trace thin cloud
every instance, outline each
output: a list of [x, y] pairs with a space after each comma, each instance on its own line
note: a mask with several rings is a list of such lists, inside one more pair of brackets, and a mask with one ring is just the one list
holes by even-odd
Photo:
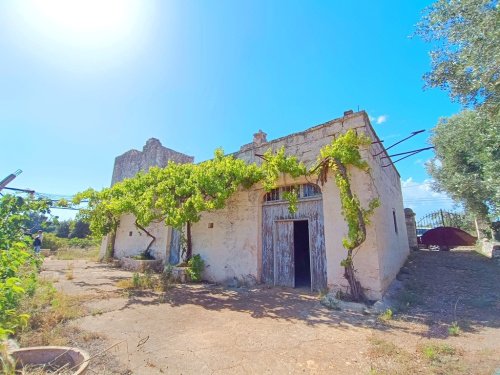
[[376, 122], [377, 124], [381, 124], [387, 121], [388, 117], [387, 115], [382, 115], [377, 117]]
[[444, 193], [434, 191], [432, 188], [432, 180], [426, 179], [421, 182], [414, 181], [411, 177], [405, 180], [401, 180], [401, 184], [403, 196], [404, 206], [410, 208], [417, 214], [417, 219], [431, 212], [433, 212], [439, 209], [450, 210], [456, 210], [456, 205], [450, 197]]

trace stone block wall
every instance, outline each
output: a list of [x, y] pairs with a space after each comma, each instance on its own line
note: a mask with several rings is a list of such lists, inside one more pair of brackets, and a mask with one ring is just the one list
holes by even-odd
[[155, 138], [150, 138], [145, 145], [142, 152], [137, 150], [130, 150], [121, 155], [116, 157], [114, 167], [111, 185], [112, 185], [126, 178], [130, 178], [137, 174], [140, 171], [147, 171], [151, 166], [165, 167], [168, 163], [171, 160], [177, 163], [191, 163], [194, 161], [194, 157], [172, 150], [163, 146], [159, 140]]

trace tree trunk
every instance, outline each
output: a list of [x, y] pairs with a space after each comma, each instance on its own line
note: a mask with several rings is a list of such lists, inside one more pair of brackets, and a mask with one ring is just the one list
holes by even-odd
[[138, 223], [136, 218], [135, 223], [136, 227], [138, 228], [147, 234], [147, 236], [151, 237], [151, 241], [150, 242], [145, 250], [145, 253], [149, 252], [150, 248], [155, 241], [156, 239], [156, 237], [154, 236], [149, 232], [142, 226], [139, 224]]
[[352, 257], [352, 250], [349, 250], [347, 258], [344, 261], [345, 266], [344, 267], [344, 276], [347, 280], [349, 284], [350, 288], [350, 292], [351, 296], [354, 301], [362, 302], [366, 301], [366, 297], [361, 286], [360, 282], [356, 279], [355, 274], [355, 270], [353, 266]]
[[103, 261], [109, 261], [114, 258], [114, 250], [116, 238], [116, 227], [114, 227], [109, 234], [105, 253]]
[[186, 228], [186, 261], [190, 260], [192, 257], [192, 246], [191, 227], [191, 223], [187, 221]]
[[[351, 249], [347, 249], [348, 253], [346, 259], [341, 263], [344, 267], [344, 276], [349, 282], [351, 298], [356, 301], [365, 301], [366, 299], [360, 283], [356, 278], [355, 273], [356, 272], [353, 266], [353, 250], [359, 247], [366, 240], [366, 225], [362, 211], [358, 208], [357, 213], [359, 229], [361, 230], [361, 237], [356, 239]], [[318, 175], [319, 182], [323, 185], [326, 183], [330, 164], [336, 165], [334, 169], [338, 175], [334, 178], [342, 178], [346, 181], [349, 181], [347, 169], [341, 161], [337, 159], [324, 159], [320, 164]], [[343, 191], [351, 201], [354, 197], [354, 196], [350, 187], [350, 184], [345, 184]]]

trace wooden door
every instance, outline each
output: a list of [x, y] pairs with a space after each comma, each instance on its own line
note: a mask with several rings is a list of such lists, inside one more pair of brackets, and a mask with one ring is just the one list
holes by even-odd
[[[291, 228], [286, 231], [280, 231], [282, 237], [286, 233], [290, 233], [290, 241], [293, 245], [293, 220], [309, 220], [309, 226], [310, 250], [311, 274], [311, 289], [318, 291], [325, 289], [327, 285], [326, 260], [322, 203], [322, 199], [309, 199], [306, 201], [299, 201], [297, 205], [297, 211], [294, 215], [289, 212], [287, 203], [279, 204], [269, 204], [263, 206], [262, 237], [262, 281], [267, 284], [272, 285], [284, 285], [277, 282], [275, 257], [277, 253], [276, 246], [284, 241], [276, 238], [277, 234], [276, 226], [278, 222], [286, 226], [286, 222]], [[290, 247], [292, 254], [292, 267], [294, 267], [293, 260], [293, 247]], [[277, 263], [281, 265], [281, 260]], [[282, 253], [282, 249], [278, 252]]]
[[294, 252], [294, 221], [275, 221], [274, 250], [274, 272], [275, 277], [274, 280], [274, 284], [278, 286], [295, 287], [295, 275]]

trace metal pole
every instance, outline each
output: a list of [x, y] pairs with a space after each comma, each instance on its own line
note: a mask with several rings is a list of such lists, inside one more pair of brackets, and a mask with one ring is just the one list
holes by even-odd
[[13, 173], [9, 175], [1, 181], [0, 182], [0, 191], [5, 187], [21, 173], [23, 172], [19, 169]]

